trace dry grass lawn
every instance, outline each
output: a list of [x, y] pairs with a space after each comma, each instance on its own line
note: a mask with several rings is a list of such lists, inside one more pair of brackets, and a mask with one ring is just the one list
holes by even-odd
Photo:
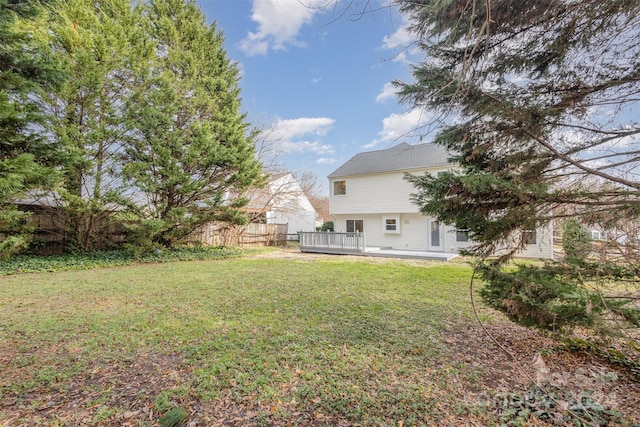
[[[13, 426], [153, 426], [160, 425], [162, 417], [176, 407], [185, 412], [184, 426], [324, 425], [328, 426], [385, 425], [575, 425], [576, 419], [590, 426], [602, 421], [613, 425], [638, 425], [640, 404], [638, 379], [605, 361], [568, 351], [551, 337], [516, 326], [489, 309], [479, 307], [486, 331], [475, 321], [469, 301], [468, 282], [471, 270], [467, 264], [299, 254], [294, 250], [279, 250], [239, 259], [151, 264], [81, 271], [0, 276], [0, 425]], [[533, 360], [539, 352], [547, 370]]]

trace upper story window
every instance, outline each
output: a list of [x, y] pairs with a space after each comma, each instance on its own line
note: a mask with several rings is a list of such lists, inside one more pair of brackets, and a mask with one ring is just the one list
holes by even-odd
[[334, 181], [333, 184], [333, 194], [336, 195], [346, 195], [346, 182], [345, 180], [342, 180], [338, 181]]

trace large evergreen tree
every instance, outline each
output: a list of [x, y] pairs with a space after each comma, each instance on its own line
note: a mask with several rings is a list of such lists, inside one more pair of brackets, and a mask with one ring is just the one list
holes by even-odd
[[140, 78], [143, 83], [131, 101], [136, 108], [130, 108], [136, 127], [127, 150], [128, 162], [124, 169], [125, 175], [140, 192], [138, 200], [147, 202], [145, 213], [153, 223], [153, 240], [160, 245], [171, 245], [186, 237], [198, 226], [209, 221], [220, 220], [242, 223], [244, 216], [239, 208], [247, 201], [235, 197], [260, 177], [260, 165], [254, 158], [254, 143], [240, 108], [238, 68], [227, 56], [223, 46], [223, 37], [214, 24], [208, 26], [203, 15], [193, 1], [173, 0], [152, 0], [145, 5], [146, 15], [150, 23], [150, 39], [155, 47], [156, 57], [151, 67], [141, 71]]
[[55, 36], [57, 54], [68, 59], [71, 77], [64, 86], [51, 95], [49, 107], [57, 119], [53, 137], [65, 148], [64, 186], [60, 191], [69, 219], [69, 226], [74, 246], [81, 250], [92, 250], [108, 244], [107, 230], [112, 223], [114, 213], [121, 212], [132, 204], [121, 177], [124, 142], [134, 125], [128, 118], [126, 107], [137, 83], [136, 79], [137, 69], [148, 67], [153, 49], [149, 42], [144, 20], [139, 7], [132, 7], [130, 0], [70, 0], [56, 4], [52, 29]]
[[[460, 170], [435, 176], [408, 176], [416, 188], [414, 200], [424, 213], [466, 230], [477, 244], [472, 253], [485, 257], [507, 244], [515, 251], [526, 245], [526, 232], [556, 219], [576, 216], [582, 223], [615, 229], [638, 221], [640, 214], [640, 182], [638, 178], [640, 155], [640, 124], [637, 113], [640, 107], [640, 3], [626, 0], [531, 0], [446, 1], [430, 0], [400, 0], [402, 9], [410, 16], [426, 60], [414, 68], [414, 82], [400, 85], [403, 100], [451, 118], [434, 140], [449, 149]], [[500, 270], [500, 262], [509, 259], [513, 250], [497, 262], [485, 262], [481, 269], [489, 283], [485, 295], [490, 303], [508, 313], [512, 318], [549, 327], [559, 327], [562, 320], [580, 319], [572, 306], [572, 315], [559, 316], [559, 311], [575, 302], [587, 322], [595, 320], [593, 315], [608, 308], [634, 321], [633, 313], [623, 308], [625, 299], [608, 299], [591, 295], [585, 285], [593, 280], [632, 278], [637, 296], [638, 263], [634, 261], [637, 236], [629, 236], [623, 243], [629, 247], [621, 255], [632, 257], [614, 268], [602, 259], [565, 268], [560, 265], [546, 266], [546, 276], [534, 268], [514, 274]]]
[[25, 247], [29, 240], [28, 230], [25, 226], [26, 213], [18, 212], [14, 202], [31, 191], [49, 189], [56, 184], [58, 177], [56, 169], [56, 149], [46, 137], [48, 121], [38, 101], [45, 90], [50, 90], [62, 82], [65, 75], [63, 63], [55, 58], [51, 51], [46, 33], [34, 31], [34, 23], [43, 13], [43, 3], [38, 1], [0, 0], [0, 234], [2, 238], [0, 244], [0, 256], [5, 256]]

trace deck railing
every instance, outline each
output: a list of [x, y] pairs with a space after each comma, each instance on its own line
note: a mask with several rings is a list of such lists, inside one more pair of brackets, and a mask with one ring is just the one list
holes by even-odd
[[336, 253], [357, 253], [364, 252], [366, 245], [364, 232], [300, 232], [300, 251], [305, 252]]

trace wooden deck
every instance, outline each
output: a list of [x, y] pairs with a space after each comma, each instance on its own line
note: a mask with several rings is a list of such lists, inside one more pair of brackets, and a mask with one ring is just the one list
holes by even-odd
[[378, 257], [405, 258], [429, 260], [448, 261], [459, 256], [456, 254], [440, 252], [397, 250], [388, 248], [366, 247], [365, 233], [345, 233], [323, 232], [300, 232], [300, 252], [346, 255], [354, 255]]
[[304, 252], [328, 253], [333, 254], [356, 254], [365, 252], [366, 248], [365, 234], [358, 232], [300, 232], [300, 250]]

